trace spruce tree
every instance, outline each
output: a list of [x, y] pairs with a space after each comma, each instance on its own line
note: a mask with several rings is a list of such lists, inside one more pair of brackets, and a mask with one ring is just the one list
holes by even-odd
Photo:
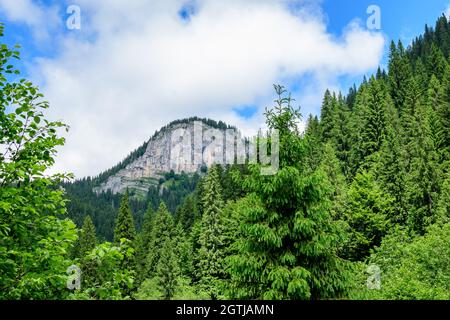
[[[375, 171], [378, 177], [377, 181], [379, 182], [386, 193], [396, 200], [392, 203], [392, 210], [389, 217], [392, 222], [398, 223], [403, 225], [406, 223], [407, 215], [405, 192], [405, 177], [406, 175], [405, 162], [402, 156], [402, 149], [401, 142], [399, 138], [399, 130], [392, 125], [387, 127], [386, 137], [381, 148], [380, 155]], [[390, 119], [396, 118], [396, 114], [392, 114]]]
[[184, 229], [181, 224], [182, 223], [177, 223], [174, 230], [175, 235], [174, 240], [176, 244], [175, 251], [176, 254], [179, 259], [179, 266], [181, 275], [188, 277], [192, 279], [194, 270], [193, 257], [194, 252], [192, 244], [189, 238], [189, 233], [186, 233]]
[[178, 285], [178, 278], [180, 273], [179, 264], [178, 258], [175, 252], [176, 245], [171, 239], [167, 238], [164, 242], [161, 249], [159, 260], [156, 267], [156, 274], [158, 286], [164, 300], [169, 300], [173, 297], [176, 292]]
[[411, 229], [421, 234], [425, 233], [425, 228], [436, 220], [435, 207], [438, 197], [441, 173], [438, 164], [438, 157], [432, 136], [432, 131], [430, 125], [430, 115], [433, 111], [432, 108], [426, 106], [426, 100], [418, 88], [417, 82], [413, 81], [409, 89], [402, 118], [404, 127], [403, 132], [404, 156], [407, 173], [405, 178], [406, 182], [406, 201], [408, 208], [408, 224]]
[[137, 238], [136, 258], [137, 276], [137, 281], [138, 283], [142, 282], [145, 278], [146, 264], [146, 258], [150, 250], [150, 246], [152, 239], [152, 235], [154, 227], [154, 219], [155, 214], [152, 209], [150, 204], [144, 216], [143, 224], [141, 230]]
[[389, 82], [390, 93], [393, 100], [395, 106], [397, 110], [401, 110], [405, 102], [406, 94], [409, 84], [409, 80], [412, 76], [411, 68], [408, 60], [405, 55], [405, 51], [400, 40], [397, 47], [392, 40], [390, 48], [388, 80]]
[[360, 150], [363, 160], [367, 160], [368, 157], [381, 149], [381, 146], [386, 135], [387, 120], [387, 113], [389, 106], [389, 98], [381, 82], [371, 78], [369, 84], [367, 104], [363, 116], [362, 121], [363, 123], [361, 133], [360, 131], [361, 137]]
[[257, 203], [245, 213], [241, 228], [243, 235], [236, 243], [239, 253], [230, 258], [230, 267], [231, 281], [230, 288], [232, 297], [256, 299], [313, 299], [337, 297], [345, 290], [346, 270], [343, 263], [337, 256], [337, 251], [340, 244], [340, 229], [330, 214], [331, 207], [330, 198], [331, 189], [328, 184], [326, 176], [322, 170], [310, 171], [305, 164], [306, 148], [304, 139], [299, 133], [297, 123], [300, 117], [299, 111], [291, 106], [292, 101], [281, 86], [275, 86], [278, 95], [277, 104], [274, 109], [267, 110], [266, 114], [268, 127], [279, 132], [279, 153], [280, 169], [274, 176], [261, 176], [259, 165], [250, 166], [252, 174], [245, 179], [244, 183]]
[[448, 136], [450, 128], [448, 126], [449, 119], [446, 119], [447, 116], [450, 117], [450, 115], [448, 111], [450, 102], [446, 100], [444, 88], [436, 77], [432, 75], [427, 93], [427, 105], [430, 118], [430, 128], [435, 147], [441, 152], [441, 156], [444, 156], [445, 148], [449, 146], [450, 141]]
[[335, 153], [341, 164], [342, 171], [346, 177], [349, 177], [351, 172], [350, 163], [350, 155], [351, 145], [349, 131], [350, 133], [350, 126], [349, 119], [350, 111], [348, 106], [341, 94], [340, 93], [336, 101], [336, 105], [334, 121], [335, 121], [334, 126], [332, 130], [332, 136], [331, 141], [333, 146], [335, 150]]
[[376, 80], [372, 77], [368, 83], [362, 87], [356, 98], [355, 112], [351, 122], [351, 135], [352, 147], [349, 157], [349, 165], [352, 175], [355, 175], [359, 169], [367, 170], [376, 165], [382, 145], [387, 138], [389, 127], [393, 125], [391, 122], [395, 120], [391, 118], [395, 111], [386, 86], [382, 81]]
[[332, 208], [331, 212], [334, 219], [340, 219], [342, 216], [344, 203], [346, 195], [347, 187], [345, 177], [342, 172], [341, 165], [338, 158], [336, 157], [335, 152], [331, 144], [326, 144], [323, 148], [322, 156], [321, 159], [320, 168], [326, 175], [331, 188], [331, 194]]
[[222, 191], [219, 179], [219, 171], [217, 165], [211, 168], [205, 179], [202, 196], [203, 208], [203, 213], [201, 223], [201, 231], [199, 241], [200, 247], [198, 251], [198, 258], [197, 271], [200, 285], [205, 292], [209, 294], [212, 299], [216, 299], [219, 294], [219, 288], [220, 279], [223, 278], [222, 252], [223, 242], [223, 229], [221, 217], [224, 204], [222, 198]]
[[136, 235], [136, 233], [133, 216], [130, 206], [129, 201], [129, 194], [127, 190], [121, 200], [119, 211], [116, 219], [114, 233], [114, 242], [118, 244], [120, 243], [120, 239], [124, 238], [134, 242]]
[[94, 249], [97, 243], [96, 234], [95, 228], [89, 215], [87, 215], [84, 220], [83, 226], [80, 233], [79, 240], [78, 256], [81, 258], [83, 257], [93, 249]]
[[322, 104], [320, 122], [322, 138], [322, 141], [326, 142], [333, 137], [333, 131], [335, 126], [336, 110], [337, 104], [335, 96], [332, 96], [329, 90], [326, 90], [323, 100]]
[[189, 195], [178, 208], [176, 214], [176, 222], [181, 224], [185, 232], [189, 233], [192, 228], [193, 224], [196, 219], [198, 214], [198, 210], [196, 200], [194, 195]]
[[307, 121], [305, 131], [305, 138], [308, 142], [308, 163], [311, 168], [315, 169], [319, 166], [322, 159], [323, 151], [323, 147], [321, 135], [321, 129], [319, 121], [317, 116], [310, 115]]
[[175, 237], [174, 224], [173, 218], [167, 209], [166, 205], [162, 202], [159, 207], [154, 219], [154, 226], [152, 231], [151, 238], [149, 246], [149, 250], [146, 259], [146, 277], [154, 277], [158, 263], [161, 255], [161, 251], [164, 244], [166, 240], [171, 239]]
[[357, 174], [352, 184], [349, 189], [345, 209], [345, 219], [348, 223], [350, 227], [350, 234], [347, 245], [345, 247], [346, 257], [354, 261], [360, 261], [369, 255], [371, 249], [381, 244], [382, 237], [387, 233], [389, 225], [389, 217], [391, 214], [393, 198], [384, 193], [380, 187], [376, 182], [372, 174], [364, 171]]

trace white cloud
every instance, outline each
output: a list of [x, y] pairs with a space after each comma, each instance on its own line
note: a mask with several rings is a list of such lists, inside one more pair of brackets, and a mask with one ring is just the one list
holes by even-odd
[[38, 5], [31, 0], [0, 0], [0, 13], [4, 15], [9, 21], [25, 24], [29, 27], [37, 41], [47, 41], [49, 38], [49, 30], [59, 24], [59, 20], [56, 6], [49, 6], [43, 7]]
[[[43, 84], [42, 88], [51, 104], [51, 117], [65, 120], [71, 127], [66, 145], [61, 151], [55, 169], [74, 172], [78, 177], [97, 174], [118, 162], [129, 152], [151, 136], [156, 129], [172, 120], [195, 115], [210, 117], [237, 125], [247, 133], [257, 129], [263, 123], [262, 112], [264, 106], [272, 105], [272, 84], [278, 82], [289, 83], [293, 79], [305, 74], [311, 75], [312, 82], [298, 93], [305, 101], [297, 101], [309, 111], [318, 104], [325, 88], [337, 86], [337, 77], [344, 75], [358, 75], [377, 67], [383, 54], [384, 40], [382, 34], [367, 32], [353, 22], [339, 39], [326, 32], [326, 26], [317, 10], [310, 10], [312, 1], [305, 8], [299, 0], [295, 13], [287, 9], [288, 0], [232, 0], [226, 1], [198, 0], [196, 12], [189, 22], [181, 20], [177, 13], [185, 1], [179, 0], [144, 1], [78, 0], [82, 13], [82, 30], [62, 39], [57, 43], [59, 55], [51, 59], [40, 59], [33, 69], [34, 79]], [[257, 105], [261, 110], [248, 121], [238, 117], [232, 110], [240, 105]]]
[[445, 12], [446, 17], [450, 20], [450, 5], [449, 3]]

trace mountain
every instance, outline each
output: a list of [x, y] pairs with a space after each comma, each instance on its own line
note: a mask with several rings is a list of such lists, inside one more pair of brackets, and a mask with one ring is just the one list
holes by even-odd
[[[130, 203], [137, 229], [141, 228], [144, 213], [149, 207], [156, 211], [162, 201], [173, 215], [177, 209], [196, 189], [201, 177], [215, 158], [224, 156], [223, 150], [213, 143], [216, 137], [225, 136], [226, 130], [234, 130], [236, 137], [241, 137], [237, 129], [222, 122], [203, 118], [194, 117], [186, 119], [175, 120], [154, 133], [149, 140], [133, 151], [118, 164], [94, 177], [87, 177], [71, 182], [62, 184], [66, 192], [68, 215], [77, 225], [81, 226], [86, 215], [90, 216], [96, 228], [99, 239], [113, 240], [114, 221], [118, 211], [121, 194], [128, 189], [131, 195]], [[193, 130], [201, 123], [201, 142], [200, 147], [195, 147]], [[190, 161], [196, 155], [201, 160], [195, 165], [185, 159], [187, 154], [191, 155]], [[188, 137], [192, 138], [190, 143], [186, 143]]]
[[173, 121], [158, 131], [145, 143], [141, 147], [134, 151], [118, 165], [99, 175], [96, 185], [93, 189], [97, 194], [109, 191], [114, 194], [123, 193], [126, 189], [133, 190], [138, 194], [145, 195], [151, 186], [158, 186], [160, 179], [164, 178], [164, 174], [171, 172], [178, 174], [184, 173], [191, 174], [202, 171], [202, 167], [208, 167], [216, 161], [225, 159], [226, 153], [223, 147], [225, 144], [226, 130], [233, 130], [236, 134], [236, 138], [245, 143], [239, 132], [234, 127], [227, 125], [221, 121], [217, 122], [213, 120], [194, 117], [186, 119]]

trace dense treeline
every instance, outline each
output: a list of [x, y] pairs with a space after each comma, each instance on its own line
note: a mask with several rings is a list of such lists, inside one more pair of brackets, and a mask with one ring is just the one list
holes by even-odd
[[[101, 240], [112, 241], [114, 234], [114, 222], [119, 211], [120, 195], [111, 193], [110, 191], [97, 194], [92, 189], [99, 184], [96, 179], [92, 179], [88, 177], [74, 182], [67, 182], [60, 184], [66, 190], [67, 207], [68, 217], [75, 222], [77, 226], [81, 227], [85, 217], [90, 216], [97, 230], [97, 235]], [[178, 207], [182, 204], [186, 197], [194, 191], [200, 179], [200, 175], [197, 173], [190, 175], [184, 173], [176, 174], [172, 171], [167, 173], [159, 181], [158, 185], [151, 186], [145, 196], [140, 195], [136, 197], [134, 191], [130, 189], [130, 206], [133, 213], [136, 229], [140, 231], [146, 209], [150, 207], [155, 211], [161, 202], [165, 203], [172, 214], [174, 214]]]
[[[2, 166], [1, 210], [5, 212], [0, 228], [1, 298], [107, 299], [450, 299], [450, 232], [449, 213], [450, 193], [449, 158], [450, 58], [449, 54], [450, 22], [443, 16], [407, 49], [401, 42], [390, 44], [389, 70], [380, 70], [346, 95], [325, 91], [320, 117], [309, 116], [304, 134], [297, 127], [302, 115], [282, 86], [274, 86], [277, 94], [274, 107], [265, 110], [267, 128], [279, 131], [279, 170], [273, 175], [260, 175], [261, 165], [213, 166], [194, 183], [180, 184], [180, 189], [189, 188], [171, 214], [168, 208], [169, 198], [148, 200], [140, 223], [133, 211], [133, 197], [127, 192], [119, 200], [111, 195], [110, 202], [118, 209], [114, 216], [113, 234], [107, 243], [100, 239], [88, 207], [78, 222], [84, 226], [78, 231], [71, 221], [55, 218], [65, 212], [62, 191], [47, 187], [58, 183], [58, 177], [46, 178], [40, 176], [41, 169], [53, 162], [51, 155], [40, 150], [50, 150], [64, 142], [52, 135], [43, 143], [26, 145], [30, 149]], [[81, 286], [72, 292], [64, 287], [65, 268], [72, 263], [82, 269]], [[20, 123], [3, 112], [7, 127], [20, 127]], [[27, 99], [27, 109], [16, 111], [17, 116], [34, 110], [33, 99]], [[26, 84], [17, 92], [33, 94]], [[18, 130], [12, 130], [7, 139], [17, 139]], [[31, 214], [39, 223], [29, 228]], [[29, 161], [29, 152], [43, 162]], [[164, 180], [176, 181], [170, 172]], [[45, 198], [39, 197], [39, 192], [45, 192]]]

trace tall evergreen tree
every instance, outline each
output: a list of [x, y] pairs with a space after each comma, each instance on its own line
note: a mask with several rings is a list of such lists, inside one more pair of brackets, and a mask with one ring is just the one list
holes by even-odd
[[342, 171], [346, 177], [349, 177], [351, 169], [350, 166], [350, 152], [351, 148], [350, 137], [350, 125], [349, 121], [350, 111], [347, 104], [340, 93], [336, 101], [336, 105], [334, 121], [335, 121], [334, 126], [332, 130], [332, 136], [331, 141], [334, 148], [336, 156], [340, 160], [341, 164]]
[[446, 146], [449, 146], [450, 142], [449, 135], [450, 133], [446, 130], [450, 130], [448, 126], [449, 120], [445, 117], [450, 117], [449, 110], [450, 101], [446, 101], [444, 88], [436, 77], [432, 75], [427, 93], [427, 100], [428, 114], [430, 117], [430, 128], [435, 147], [441, 152], [441, 156], [444, 156]]
[[342, 218], [343, 208], [347, 189], [345, 177], [342, 172], [341, 165], [338, 158], [336, 157], [335, 152], [331, 144], [326, 144], [323, 148], [322, 156], [321, 160], [320, 169], [323, 170], [327, 177], [330, 184], [331, 190], [331, 194], [332, 208], [331, 212], [334, 219], [338, 219]]
[[180, 272], [179, 265], [178, 257], [175, 253], [175, 245], [171, 239], [166, 238], [160, 252], [160, 257], [156, 267], [156, 275], [158, 284], [164, 300], [170, 300], [174, 295], [177, 289], [178, 285], [178, 277]]
[[408, 206], [408, 223], [411, 229], [422, 234], [427, 226], [435, 221], [435, 203], [438, 197], [440, 173], [438, 163], [438, 157], [432, 136], [432, 132], [430, 126], [430, 113], [434, 111], [426, 106], [426, 102], [415, 81], [413, 81], [409, 89], [403, 114], [403, 124], [404, 128], [403, 132], [404, 154], [407, 172], [406, 179], [406, 202]]
[[351, 129], [352, 133], [352, 142], [353, 146], [350, 157], [349, 166], [354, 175], [359, 168], [367, 169], [373, 166], [376, 161], [377, 155], [387, 137], [387, 133], [389, 125], [389, 115], [393, 113], [392, 108], [392, 102], [386, 88], [381, 81], [376, 80], [372, 77], [368, 83], [363, 86], [356, 99], [355, 114], [352, 119]]
[[114, 243], [120, 243], [120, 239], [124, 238], [130, 240], [132, 243], [135, 239], [136, 233], [133, 216], [130, 206], [128, 189], [121, 200], [119, 211], [116, 220], [114, 234]]
[[323, 100], [322, 104], [320, 122], [321, 127], [322, 141], [326, 142], [333, 137], [333, 130], [335, 125], [336, 109], [336, 97], [332, 95], [330, 91], [326, 90]]
[[93, 249], [94, 249], [97, 243], [96, 234], [95, 228], [89, 215], [88, 214], [85, 218], [79, 237], [78, 257], [83, 257]]
[[184, 230], [189, 233], [198, 215], [199, 215], [198, 210], [197, 203], [196, 199], [194, 195], [188, 195], [184, 201], [178, 208], [176, 214], [176, 222], [181, 224]]
[[142, 282], [145, 278], [146, 264], [146, 260], [148, 253], [151, 249], [150, 246], [152, 239], [152, 234], [153, 234], [155, 214], [150, 204], [144, 216], [143, 224], [141, 230], [141, 231], [137, 237], [136, 257], [137, 279], [138, 284]]
[[320, 123], [317, 117], [310, 115], [307, 121], [305, 131], [305, 138], [308, 142], [308, 162], [309, 166], [313, 169], [317, 169], [320, 164], [322, 160], [323, 152], [322, 136]]
[[346, 253], [346, 257], [354, 261], [358, 261], [362, 260], [368, 256], [371, 249], [381, 244], [382, 237], [386, 234], [388, 230], [389, 216], [391, 216], [392, 205], [393, 199], [383, 192], [375, 180], [372, 174], [364, 171], [357, 174], [350, 188], [349, 188], [345, 211], [345, 219], [351, 228], [348, 243], [345, 248]]
[[166, 240], [171, 239], [175, 237], [174, 224], [173, 217], [168, 211], [166, 205], [162, 202], [159, 207], [154, 220], [154, 225], [149, 246], [149, 251], [146, 258], [146, 277], [154, 277], [158, 263], [161, 255], [161, 251], [163, 247]]
[[300, 112], [292, 107], [290, 97], [284, 95], [285, 91], [282, 86], [275, 86], [278, 96], [276, 108], [266, 111], [267, 123], [271, 130], [278, 130], [279, 134], [280, 151], [279, 155], [280, 169], [274, 176], [261, 176], [258, 166], [251, 166], [252, 173], [245, 181], [245, 185], [251, 190], [259, 205], [249, 208], [243, 220], [242, 232], [244, 236], [236, 243], [239, 253], [230, 259], [231, 287], [232, 296], [240, 298], [289, 299], [315, 299], [339, 296], [344, 289], [346, 272], [342, 262], [337, 256], [337, 249], [339, 245], [339, 228], [330, 215], [330, 190], [327, 186], [325, 174], [320, 170], [312, 172], [305, 167], [305, 141], [298, 132], [297, 123], [300, 117]]
[[397, 47], [392, 40], [390, 48], [389, 65], [389, 71], [388, 75], [390, 91], [391, 96], [395, 106], [397, 110], [401, 110], [405, 102], [406, 94], [407, 89], [409, 85], [409, 81], [412, 76], [411, 68], [407, 58], [405, 55], [405, 50], [400, 40]]
[[[406, 223], [407, 215], [405, 192], [405, 177], [406, 175], [405, 162], [402, 156], [401, 140], [399, 138], [399, 131], [394, 125], [389, 125], [386, 132], [386, 137], [381, 148], [380, 155], [375, 171], [378, 177], [377, 181], [381, 184], [383, 190], [396, 200], [392, 204], [393, 210], [390, 212], [391, 216], [389, 217], [392, 222], [398, 223], [403, 225]], [[391, 113], [390, 118], [397, 118], [397, 115]]]
[[206, 292], [214, 299], [218, 298], [220, 281], [223, 277], [222, 253], [223, 241], [223, 228], [221, 218], [222, 212], [224, 205], [222, 198], [222, 191], [219, 179], [219, 171], [217, 166], [213, 166], [204, 180], [204, 191], [202, 195], [203, 205], [203, 214], [201, 222], [201, 232], [199, 240], [200, 247], [198, 251], [198, 257], [199, 261], [197, 266], [197, 270], [200, 280], [199, 282], [204, 291]]

